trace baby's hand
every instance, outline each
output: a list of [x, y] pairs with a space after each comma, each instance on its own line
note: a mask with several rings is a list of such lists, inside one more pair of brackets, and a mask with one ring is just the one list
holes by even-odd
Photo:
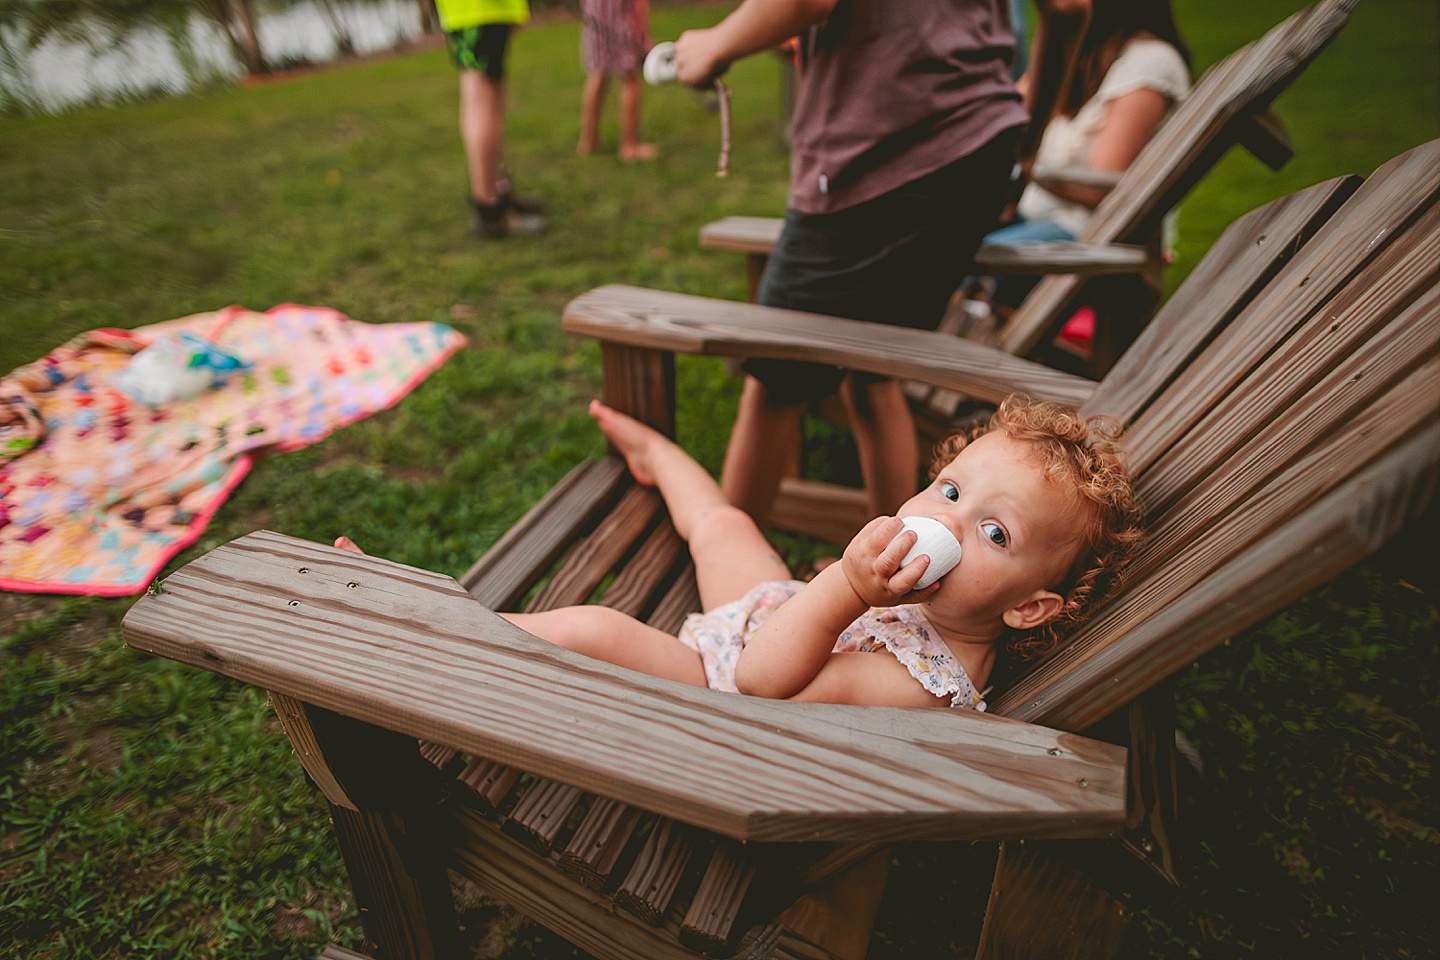
[[852, 540], [845, 550], [841, 563], [852, 589], [867, 606], [888, 607], [902, 602], [919, 602], [938, 589], [938, 582], [918, 591], [914, 588], [930, 563], [930, 557], [922, 555], [902, 567], [902, 560], [918, 538], [913, 531], [903, 530], [903, 522], [898, 517], [879, 517], [867, 524]]

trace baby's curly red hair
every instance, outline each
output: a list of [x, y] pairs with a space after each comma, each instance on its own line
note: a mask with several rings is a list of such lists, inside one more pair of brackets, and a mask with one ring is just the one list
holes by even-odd
[[1088, 619], [1097, 603], [1116, 588], [1141, 533], [1141, 513], [1133, 498], [1130, 478], [1122, 462], [1118, 442], [1122, 427], [1112, 418], [1100, 416], [1083, 417], [1074, 406], [1031, 399], [1018, 393], [1007, 398], [985, 424], [953, 435], [936, 445], [930, 469], [932, 480], [974, 439], [997, 430], [1016, 440], [1034, 445], [1048, 481], [1070, 485], [1088, 514], [1082, 535], [1085, 546], [1061, 583], [1052, 587], [1065, 598], [1064, 606], [1052, 620], [1024, 634], [1010, 632], [1002, 641], [1005, 651], [1024, 663], [1046, 656]]

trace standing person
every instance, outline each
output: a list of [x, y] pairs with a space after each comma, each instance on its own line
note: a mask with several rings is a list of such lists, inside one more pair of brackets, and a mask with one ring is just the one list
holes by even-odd
[[[1014, 42], [1003, 0], [747, 0], [714, 28], [685, 32], [677, 41], [678, 79], [704, 89], [733, 62], [800, 33], [803, 64], [793, 125], [790, 189], [783, 231], [772, 252], [758, 295], [759, 303], [848, 318], [925, 328], [937, 325], [981, 238], [993, 228], [1008, 198], [1012, 169], [1043, 124], [1025, 128], [1030, 117], [1008, 73]], [[808, 401], [835, 391], [847, 374], [838, 368], [788, 361], [746, 361], [746, 380], [722, 475], [726, 496], [762, 523], [766, 520]], [[920, 468], [912, 417], [898, 381], [856, 374], [845, 393], [873, 514], [892, 514], [912, 489]], [[1082, 31], [1090, 0], [1038, 0], [1042, 15], [1036, 37], [1037, 82], [1029, 94], [1034, 116], [1049, 117]]]
[[503, 165], [503, 141], [505, 121], [505, 58], [512, 30], [529, 20], [528, 0], [436, 0], [451, 59], [460, 72], [460, 130], [466, 158], [475, 221], [473, 231], [477, 237], [493, 239], [542, 233], [548, 226], [539, 198], [520, 198], [513, 193]]
[[581, 133], [576, 153], [589, 156], [598, 146], [599, 124], [609, 76], [620, 77], [620, 159], [627, 161], [654, 159], [658, 151], [654, 144], [639, 140], [641, 104], [640, 70], [651, 44], [648, 0], [582, 0], [581, 57], [587, 76], [582, 98]]

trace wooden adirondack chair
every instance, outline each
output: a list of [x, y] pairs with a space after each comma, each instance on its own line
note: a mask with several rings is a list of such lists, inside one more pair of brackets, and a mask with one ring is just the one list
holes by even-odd
[[[983, 247], [977, 259], [987, 273], [1045, 274], [1044, 278], [998, 332], [989, 331], [981, 338], [1007, 352], [1072, 370], [1077, 365], [1051, 348], [1059, 329], [1083, 299], [1104, 307], [1088, 363], [1089, 375], [1103, 375], [1144, 326], [1161, 294], [1160, 223], [1233, 145], [1243, 145], [1274, 170], [1284, 166], [1293, 152], [1270, 106], [1344, 27], [1357, 0], [1324, 0], [1300, 11], [1207, 71], [1187, 98], [1171, 114], [1098, 207], [1080, 238], [1073, 242]], [[864, 492], [787, 477], [770, 514], [774, 525], [842, 542], [870, 517]], [[780, 219], [733, 216], [701, 228], [701, 246], [746, 253], [749, 294], [752, 301], [766, 260], [780, 229]], [[966, 394], [911, 379], [906, 385], [923, 444], [944, 436]], [[1087, 171], [1037, 171], [1037, 179], [1070, 179], [1101, 187]], [[953, 313], [942, 320], [941, 331], [965, 336], [964, 318]]]
[[[1233, 145], [1241, 145], [1276, 171], [1294, 154], [1281, 123], [1269, 108], [1345, 25], [1358, 0], [1323, 0], [1287, 18], [1261, 38], [1210, 68], [1123, 174], [1102, 173], [1081, 168], [1035, 169], [1031, 177], [1042, 184], [1068, 182], [1109, 191], [1077, 241], [984, 247], [977, 262], [989, 274], [1040, 274], [1048, 277], [1005, 326], [998, 345], [1009, 352], [1027, 356], [1053, 339], [1088, 281], [1098, 277], [1142, 278], [1144, 284], [1125, 283], [1117, 297], [1091, 287], [1087, 294], [1112, 301], [1093, 358], [1092, 373], [1103, 374], [1137, 334], [1160, 294], [1160, 223]], [[781, 219], [736, 215], [708, 224], [700, 230], [700, 246], [746, 254], [748, 298], [753, 301], [768, 255], [780, 233]]]
[[[1151, 526], [1128, 586], [1067, 646], [992, 698], [990, 714], [786, 703], [696, 690], [589, 661], [525, 635], [486, 610], [580, 603], [608, 583], [600, 601], [672, 630], [696, 603], [693, 573], [653, 491], [633, 485], [614, 458], [580, 465], [456, 582], [441, 575], [268, 533], [251, 534], [186, 565], [133, 607], [123, 625], [128, 644], [267, 688], [304, 767], [328, 799], [372, 954], [386, 960], [456, 956], [458, 937], [446, 870], [453, 869], [601, 958], [862, 956], [875, 900], [851, 895], [889, 862], [881, 845], [905, 838], [1004, 840], [978, 957], [1112, 957], [1133, 906], [1109, 874], [1091, 877], [1104, 852], [1128, 849], [1151, 876], [1172, 877], [1176, 774], [1163, 680], [1221, 642], [1374, 550], [1431, 499], [1440, 459], [1440, 140], [1396, 158], [1367, 180], [1339, 178], [1271, 203], [1234, 223], [1109, 376], [1099, 385], [952, 336], [812, 318], [824, 339], [788, 341], [751, 308], [674, 294], [662, 308], [626, 288], [605, 288], [571, 302], [566, 329], [602, 337], [606, 400], [668, 431], [674, 426], [673, 350], [725, 355], [798, 356], [929, 381], [996, 401], [1017, 387], [1129, 423], [1128, 451]], [[1116, 723], [1120, 746], [1091, 737]]]

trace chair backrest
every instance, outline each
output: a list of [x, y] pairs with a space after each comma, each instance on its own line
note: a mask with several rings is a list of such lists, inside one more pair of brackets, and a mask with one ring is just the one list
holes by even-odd
[[1025, 675], [991, 705], [995, 712], [1067, 729], [1084, 729], [1233, 635], [1376, 549], [1428, 500], [1434, 489], [1440, 436], [1440, 141], [1433, 141], [1392, 160], [1361, 185], [1353, 178], [1331, 181], [1268, 206], [1235, 223], [1084, 406], [1087, 412], [1111, 414], [1130, 425], [1126, 441], [1149, 528], [1124, 590], [1063, 650]]
[[[1259, 117], [1341, 30], [1358, 0], [1323, 0], [1294, 15], [1210, 69], [1139, 154], [1119, 182], [1095, 210], [1079, 240], [1092, 243], [1142, 242], [1158, 225], [1161, 218], [1177, 204], [1233, 144], [1246, 138]], [[1056, 332], [1064, 310], [1079, 292], [1083, 279], [1069, 274], [1045, 277], [1006, 323], [999, 345], [1008, 352], [1024, 356]]]

